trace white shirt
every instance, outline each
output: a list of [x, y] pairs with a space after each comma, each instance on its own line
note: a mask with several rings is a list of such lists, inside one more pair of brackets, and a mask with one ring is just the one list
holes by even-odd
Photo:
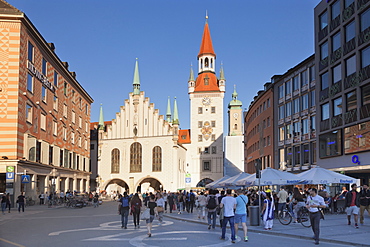
[[[306, 205], [310, 205], [308, 206], [315, 205], [322, 205], [326, 206], [325, 202], [323, 198], [324, 197], [322, 197], [318, 195], [314, 196], [308, 196], [307, 199]], [[311, 208], [310, 206], [309, 211], [312, 213], [318, 212], [319, 210], [319, 209], [315, 207], [316, 208]]]
[[163, 198], [161, 198], [156, 201], [157, 205], [157, 206], [164, 207], [164, 205], [165, 203]]
[[230, 217], [234, 216], [234, 207], [235, 207], [237, 203], [235, 198], [231, 196], [226, 196], [222, 198], [221, 202], [224, 206], [224, 217]]

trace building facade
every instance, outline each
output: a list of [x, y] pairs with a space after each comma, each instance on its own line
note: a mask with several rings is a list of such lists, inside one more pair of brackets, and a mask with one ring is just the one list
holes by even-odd
[[318, 115], [317, 119], [318, 135], [318, 164], [323, 167], [338, 171], [344, 172], [349, 175], [360, 179], [369, 184], [370, 173], [370, 80], [370, 2], [362, 0], [333, 0], [331, 1], [322, 1], [316, 6], [314, 14], [315, 24], [315, 61], [317, 69], [316, 76], [318, 82], [317, 87]]
[[274, 83], [266, 83], [264, 86], [264, 90], [259, 91], [249, 106], [248, 110], [244, 115], [244, 140], [245, 148], [244, 171], [248, 173], [255, 173], [255, 165], [257, 160], [261, 160], [262, 169], [269, 167], [274, 168], [274, 144], [273, 140], [274, 126]]
[[[90, 115], [90, 106], [93, 100], [76, 79], [76, 73], [68, 71], [68, 63], [60, 61], [55, 52], [54, 44], [47, 43], [25, 14], [2, 0], [0, 6], [1, 46], [2, 61], [0, 83], [0, 151], [1, 155], [0, 164], [0, 191], [5, 193], [5, 183], [7, 192], [16, 196], [23, 192], [36, 199], [36, 194], [55, 191], [68, 190], [89, 191], [89, 151], [90, 135], [89, 131]], [[27, 176], [21, 178], [22, 174]]]
[[315, 67], [314, 54], [282, 75], [273, 77], [274, 87], [274, 95], [276, 95], [274, 102], [274, 106], [276, 106], [276, 111], [274, 111], [274, 124], [275, 128], [274, 135], [274, 142], [277, 152], [275, 155], [278, 165], [276, 168], [282, 170], [299, 172], [311, 168], [311, 166], [316, 164], [316, 100], [315, 96], [316, 92]]

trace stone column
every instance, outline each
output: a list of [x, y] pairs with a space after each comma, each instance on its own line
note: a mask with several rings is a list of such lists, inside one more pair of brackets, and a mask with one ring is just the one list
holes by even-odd
[[80, 185], [79, 186], [80, 188], [80, 192], [84, 192], [84, 180], [82, 177], [80, 180]]
[[49, 175], [47, 175], [46, 177], [45, 175], [44, 186], [44, 190], [45, 194], [47, 191], [49, 195], [50, 190], [49, 192]]
[[85, 187], [86, 185], [86, 191], [89, 192], [93, 190], [90, 188], [90, 177], [88, 174], [86, 177]]
[[77, 190], [77, 175], [78, 174], [74, 173], [73, 178], [73, 192]]
[[39, 194], [40, 192], [41, 191], [37, 191], [37, 174], [33, 174], [32, 176], [31, 183], [31, 188], [33, 192], [34, 190], [34, 193]]
[[60, 178], [61, 178], [59, 174], [56, 178], [55, 184], [56, 182], [55, 187], [55, 189], [57, 193], [60, 193]]
[[63, 192], [68, 192], [66, 191], [70, 190], [69, 185], [69, 179], [71, 178], [67, 177], [66, 177], [65, 181], [65, 185], [64, 188], [65, 186], [65, 191]]

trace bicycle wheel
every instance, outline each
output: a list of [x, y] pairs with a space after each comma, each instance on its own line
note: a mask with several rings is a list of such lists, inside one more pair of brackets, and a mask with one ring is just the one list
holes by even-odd
[[309, 218], [309, 214], [308, 210], [301, 210], [298, 214], [298, 219], [301, 224], [305, 227], [311, 227], [311, 223]]
[[278, 219], [280, 223], [284, 225], [288, 225], [290, 224], [292, 220], [292, 216], [289, 212], [285, 211], [281, 211], [278, 215]]

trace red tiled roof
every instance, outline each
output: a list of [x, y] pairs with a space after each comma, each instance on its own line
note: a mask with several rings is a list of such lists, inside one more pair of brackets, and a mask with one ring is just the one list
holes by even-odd
[[179, 130], [179, 136], [178, 143], [181, 144], [189, 144], [191, 143], [190, 136], [190, 129], [186, 129], [184, 130]]
[[203, 54], [214, 54], [215, 56], [215, 51], [214, 53], [212, 42], [209, 28], [208, 23], [206, 23], [204, 29], [202, 40], [200, 48], [200, 53], [199, 51], [198, 57], [202, 55]]
[[[221, 91], [220, 90], [218, 86], [218, 80], [215, 74], [210, 72], [204, 72], [200, 74], [199, 74], [196, 80], [196, 82], [194, 92], [217, 91]], [[205, 80], [206, 77], [208, 77], [208, 85], [206, 85]]]

